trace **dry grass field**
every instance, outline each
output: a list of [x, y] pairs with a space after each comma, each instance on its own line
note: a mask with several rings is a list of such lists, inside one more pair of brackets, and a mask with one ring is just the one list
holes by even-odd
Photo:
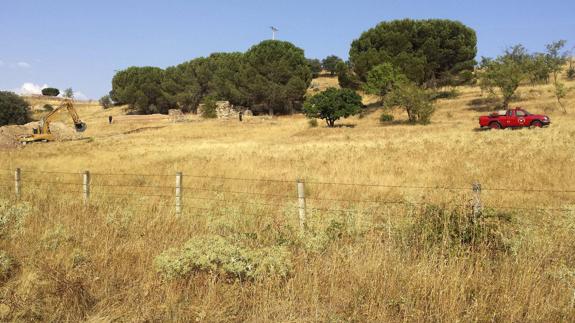
[[[83, 140], [37, 144], [0, 152], [0, 320], [17, 321], [121, 322], [132, 321], [219, 322], [223, 321], [342, 322], [426, 321], [569, 322], [575, 318], [575, 89], [565, 101], [569, 114], [562, 114], [554, 100], [551, 86], [525, 86], [512, 106], [521, 106], [533, 113], [547, 113], [553, 122], [550, 128], [491, 131], [477, 131], [477, 118], [491, 109], [478, 87], [458, 88], [458, 98], [439, 101], [430, 126], [407, 125], [402, 111], [393, 111], [398, 122], [381, 126], [378, 120], [382, 110], [372, 109], [363, 116], [339, 121], [337, 129], [311, 128], [303, 116], [270, 118], [252, 117], [244, 121], [192, 119], [178, 124], [160, 117], [133, 122], [120, 107], [105, 111], [96, 105], [84, 104], [77, 109], [88, 127]], [[309, 222], [304, 230], [299, 228], [296, 186], [298, 177], [305, 181]], [[478, 218], [470, 215], [471, 186], [476, 181], [482, 184], [483, 214]], [[175, 172], [183, 172], [183, 212], [178, 218], [174, 213]], [[89, 205], [82, 205], [82, 171], [92, 172], [92, 190]], [[13, 169], [22, 168], [22, 198], [14, 200]], [[109, 126], [106, 116], [115, 115], [117, 122]], [[184, 272], [189, 263], [195, 263], [192, 272]]]

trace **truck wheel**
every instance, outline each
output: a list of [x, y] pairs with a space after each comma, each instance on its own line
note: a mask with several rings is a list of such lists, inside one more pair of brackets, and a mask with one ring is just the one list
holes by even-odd
[[537, 120], [536, 120], [532, 122], [531, 125], [533, 127], [541, 128], [543, 125], [541, 121]]
[[501, 126], [498, 122], [492, 122], [489, 124], [489, 128], [492, 129], [499, 129], [503, 128]]

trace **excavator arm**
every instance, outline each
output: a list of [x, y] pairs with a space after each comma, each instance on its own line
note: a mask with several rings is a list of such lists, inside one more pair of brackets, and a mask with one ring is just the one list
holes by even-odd
[[48, 134], [51, 133], [49, 126], [56, 114], [61, 110], [66, 109], [73, 121], [75, 128], [76, 132], [82, 132], [86, 130], [87, 126], [84, 122], [82, 122], [77, 113], [76, 109], [74, 107], [73, 103], [70, 99], [66, 99], [62, 104], [52, 111], [43, 117], [40, 122], [40, 133]]
[[87, 126], [79, 117], [77, 112], [73, 104], [72, 100], [66, 98], [65, 101], [52, 111], [45, 115], [39, 122], [39, 128], [33, 132], [34, 134], [20, 138], [20, 142], [25, 143], [39, 141], [51, 141], [55, 139], [50, 130], [50, 124], [53, 120], [56, 114], [60, 111], [65, 109], [73, 120], [74, 125], [77, 132], [82, 132], [86, 130]]

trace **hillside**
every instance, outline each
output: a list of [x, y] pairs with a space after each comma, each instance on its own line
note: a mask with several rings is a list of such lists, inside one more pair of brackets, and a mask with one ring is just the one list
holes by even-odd
[[[303, 115], [279, 117], [246, 117], [246, 121], [190, 119], [176, 124], [165, 116], [128, 117], [121, 106], [106, 111], [94, 103], [78, 104], [78, 113], [88, 125], [84, 140], [55, 142], [5, 150], [0, 155], [0, 209], [14, 219], [6, 230], [14, 238], [2, 241], [0, 247], [19, 264], [2, 276], [0, 314], [1, 320], [186, 321], [574, 321], [575, 311], [573, 307], [575, 230], [573, 226], [575, 191], [575, 89], [565, 101], [569, 114], [562, 114], [554, 100], [551, 86], [523, 86], [512, 106], [521, 106], [534, 113], [547, 113], [553, 122], [549, 128], [493, 131], [477, 131], [477, 118], [493, 108], [478, 87], [460, 87], [458, 98], [439, 101], [430, 125], [407, 125], [405, 113], [394, 111], [397, 123], [382, 126], [378, 121], [381, 110], [372, 107], [367, 115], [339, 121], [333, 130], [321, 125], [311, 129]], [[233, 269], [206, 270], [201, 265], [182, 279], [170, 280], [163, 275], [200, 249], [207, 243], [216, 263], [223, 252], [241, 256]], [[486, 210], [478, 225], [469, 230], [472, 184], [477, 181], [483, 186], [481, 200]], [[296, 179], [305, 180], [307, 227], [300, 231]], [[232, 275], [245, 262], [257, 262], [263, 256], [263, 279]], [[174, 213], [175, 172], [183, 172], [183, 211], [178, 218]], [[13, 170], [22, 168], [22, 202], [14, 206]], [[91, 171], [90, 205], [82, 205], [82, 171]], [[320, 90], [334, 85], [333, 77], [313, 80]], [[173, 263], [158, 257], [168, 250], [182, 257]], [[216, 245], [212, 236], [224, 237], [229, 245]], [[268, 274], [285, 267], [288, 273], [283, 276]], [[107, 115], [113, 115], [116, 123], [108, 125]], [[71, 126], [64, 113], [61, 121]]]

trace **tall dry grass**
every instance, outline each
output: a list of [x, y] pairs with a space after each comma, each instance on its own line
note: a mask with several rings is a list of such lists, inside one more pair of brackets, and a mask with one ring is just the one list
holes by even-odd
[[[0, 179], [9, 186], [13, 168], [23, 168], [23, 201], [15, 202], [11, 187], [0, 187], [2, 220], [0, 270], [0, 319], [19, 321], [354, 321], [571, 321], [575, 320], [574, 193], [557, 191], [573, 190], [575, 160], [573, 114], [562, 115], [555, 107], [549, 86], [521, 88], [519, 104], [533, 112], [548, 112], [554, 124], [549, 128], [479, 132], [474, 130], [482, 108], [479, 88], [461, 88], [459, 98], [439, 101], [439, 109], [429, 126], [394, 125], [381, 127], [378, 122], [379, 112], [341, 122], [341, 129], [309, 128], [304, 117], [252, 118], [245, 122], [196, 120], [178, 125], [163, 121], [147, 124], [121, 123], [107, 125], [107, 114], [121, 115], [120, 108], [104, 111], [95, 106], [82, 107], [79, 112], [89, 125], [86, 135], [92, 140], [41, 144], [3, 152], [0, 157]], [[181, 278], [167, 280], [157, 271], [156, 258], [168, 249], [181, 250], [188, 240], [217, 235], [225, 237], [233, 245], [254, 249], [280, 246], [289, 252], [292, 265], [288, 277], [271, 275], [245, 280], [200, 270]], [[519, 206], [526, 209], [500, 210], [470, 228], [489, 232], [468, 240], [470, 191], [337, 185], [327, 183], [378, 183], [388, 185], [469, 188], [475, 180], [484, 185], [483, 200], [487, 207]], [[299, 231], [295, 194], [295, 179], [305, 178], [309, 209], [343, 209], [347, 212], [310, 210], [307, 231]], [[173, 194], [174, 172], [184, 171], [184, 214], [175, 218], [171, 197], [145, 197], [156, 194]], [[41, 170], [73, 172], [93, 171], [93, 195], [89, 207], [82, 206], [80, 186], [55, 183], [82, 183], [80, 174], [46, 173]], [[404, 201], [407, 205], [348, 202], [332, 200], [367, 200]], [[288, 182], [245, 181], [213, 178], [284, 179]], [[241, 191], [283, 195], [287, 198], [235, 193]], [[171, 175], [165, 176], [113, 176], [109, 173]], [[547, 189], [552, 191], [490, 191], [494, 189]], [[134, 185], [139, 187], [101, 186], [116, 184]], [[571, 91], [568, 106], [575, 101]], [[396, 119], [406, 118], [396, 111]]]

